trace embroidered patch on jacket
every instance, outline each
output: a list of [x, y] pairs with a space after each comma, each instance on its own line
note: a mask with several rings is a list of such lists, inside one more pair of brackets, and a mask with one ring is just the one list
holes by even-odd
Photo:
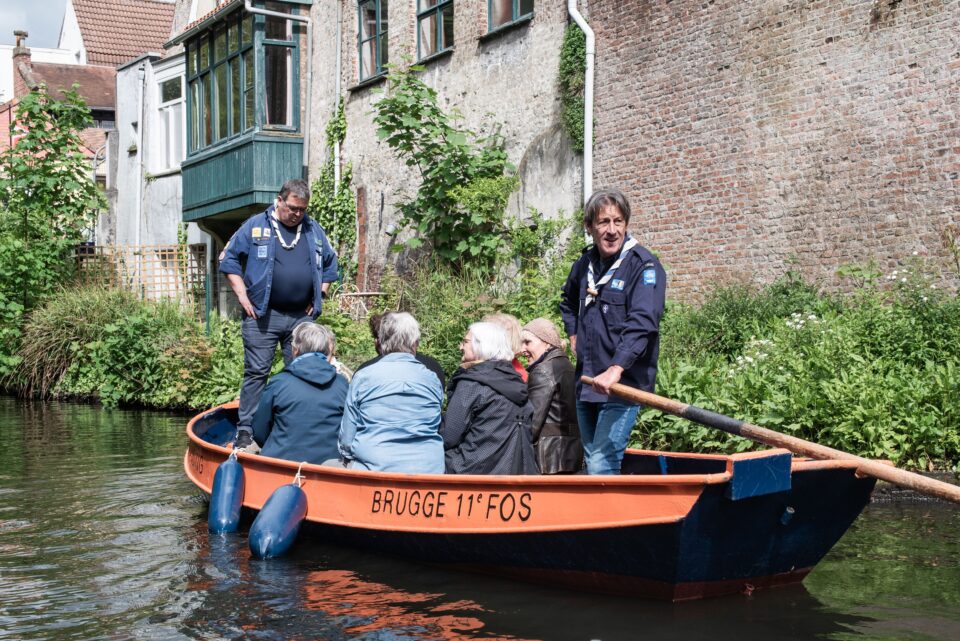
[[643, 283], [646, 285], [656, 285], [656, 270], [653, 268], [647, 268], [642, 273]]
[[252, 238], [257, 239], [261, 238], [261, 231], [262, 231], [260, 227], [253, 227], [251, 231], [252, 237]]
[[230, 243], [229, 244], [229, 240], [221, 252], [218, 257], [218, 260], [222, 262], [225, 259], [227, 251], [228, 248]]
[[621, 279], [612, 279], [610, 283], [611, 288], [617, 290], [624, 290], [625, 282]]
[[267, 258], [268, 254], [268, 245], [260, 245], [257, 249], [257, 257], [261, 259]]
[[271, 229], [268, 227], [266, 227], [262, 229], [262, 234], [263, 238], [270, 238], [271, 236]]

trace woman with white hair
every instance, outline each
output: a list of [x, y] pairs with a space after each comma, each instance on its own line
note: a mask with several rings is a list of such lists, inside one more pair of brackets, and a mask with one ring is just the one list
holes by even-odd
[[470, 326], [460, 347], [462, 354], [461, 369], [452, 377], [448, 390], [449, 400], [441, 431], [444, 443], [446, 472], [462, 474], [539, 474], [531, 437], [532, 407], [529, 401], [527, 387], [511, 364], [514, 354], [504, 330], [496, 324], [481, 321]]
[[408, 473], [444, 473], [443, 444], [438, 432], [441, 416], [443, 389], [437, 376], [415, 358], [420, 337], [419, 325], [411, 313], [388, 313], [382, 320], [378, 337], [383, 356], [375, 363], [358, 370], [351, 381], [339, 434], [339, 449], [345, 468]]

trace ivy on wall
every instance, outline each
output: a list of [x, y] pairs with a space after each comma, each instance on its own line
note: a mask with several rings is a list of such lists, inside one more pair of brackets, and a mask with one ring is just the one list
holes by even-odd
[[575, 24], [571, 23], [566, 28], [561, 48], [558, 79], [563, 125], [571, 139], [574, 150], [583, 152], [584, 142], [584, 94], [586, 63], [586, 41], [584, 32]]
[[356, 200], [351, 188], [352, 176], [352, 164], [348, 163], [342, 167], [339, 185], [335, 181], [335, 162], [332, 151], [335, 144], [342, 143], [346, 135], [346, 123], [343, 100], [341, 98], [334, 116], [328, 124], [325, 131], [328, 157], [321, 167], [318, 177], [312, 182], [309, 213], [325, 230], [338, 256], [342, 282], [349, 282], [356, 273], [357, 265], [356, 259], [357, 225]]

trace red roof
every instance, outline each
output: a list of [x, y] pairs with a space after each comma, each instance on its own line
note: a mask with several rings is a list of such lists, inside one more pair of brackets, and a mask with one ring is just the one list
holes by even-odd
[[164, 43], [170, 38], [173, 23], [175, 6], [172, 2], [162, 2], [154, 0], [72, 0], [86, 50], [88, 64], [115, 66], [131, 60], [147, 52], [162, 52]]
[[198, 27], [203, 26], [212, 21], [221, 14], [225, 14], [230, 9], [237, 5], [241, 4], [241, 0], [217, 0], [217, 6], [206, 14], [198, 18], [186, 26], [171, 38], [167, 45], [174, 45], [182, 42], [195, 31], [199, 31]]
[[90, 109], [115, 109], [115, 84], [116, 70], [111, 67], [86, 65], [70, 65], [46, 63], [32, 63], [32, 69], [34, 80], [47, 84], [48, 94], [57, 99], [61, 99], [63, 90], [68, 89], [76, 82], [79, 86], [78, 92], [84, 99]]

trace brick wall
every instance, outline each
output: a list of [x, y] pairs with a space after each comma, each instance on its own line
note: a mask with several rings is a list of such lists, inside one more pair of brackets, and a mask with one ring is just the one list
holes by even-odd
[[620, 185], [630, 197], [635, 212], [634, 233], [662, 256], [671, 276], [671, 299], [695, 299], [715, 283], [736, 280], [768, 282], [792, 267], [833, 286], [836, 266], [875, 260], [882, 269], [915, 252], [931, 257], [948, 274], [948, 261], [939, 235], [948, 223], [960, 224], [960, 0], [593, 0], [589, 17], [597, 35], [595, 186]]

